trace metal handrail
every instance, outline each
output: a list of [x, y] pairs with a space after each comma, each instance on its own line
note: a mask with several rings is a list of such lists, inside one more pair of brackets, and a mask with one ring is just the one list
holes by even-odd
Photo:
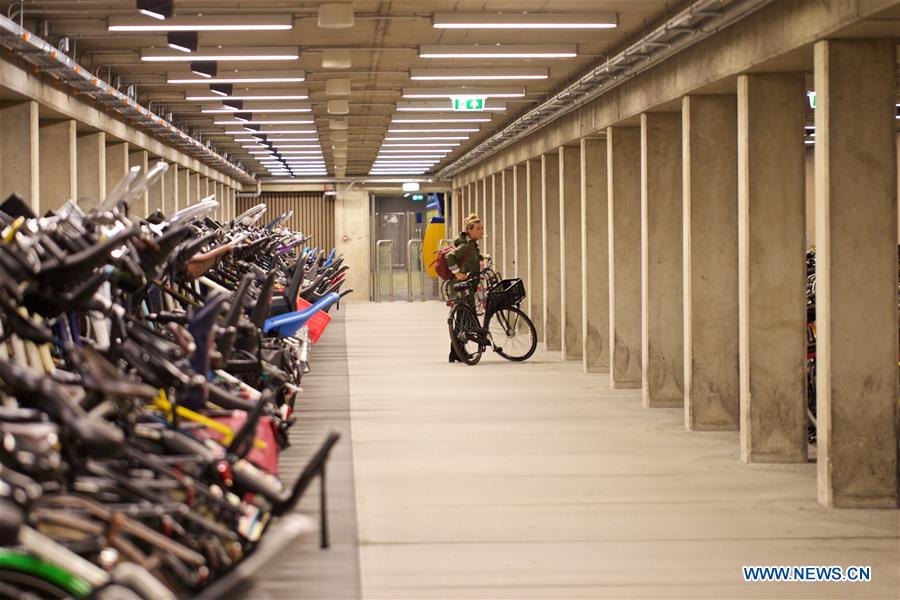
[[413, 302], [412, 280], [413, 258], [414, 254], [413, 247], [417, 245], [419, 248], [418, 256], [422, 261], [422, 268], [420, 269], [421, 285], [421, 301], [425, 301], [425, 278], [424, 259], [422, 259], [422, 240], [418, 239], [410, 239], [407, 245], [407, 302]]
[[[376, 254], [375, 259], [376, 263], [375, 268], [375, 288], [376, 286], [375, 302], [381, 302], [381, 274], [382, 268], [379, 250], [381, 246], [388, 246], [391, 257], [392, 257], [392, 240], [378, 240], [376, 243]], [[393, 301], [393, 261], [392, 258], [388, 263], [390, 294], [389, 299]]]

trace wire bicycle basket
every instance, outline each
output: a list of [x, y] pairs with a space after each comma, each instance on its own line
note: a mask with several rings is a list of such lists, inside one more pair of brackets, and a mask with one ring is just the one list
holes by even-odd
[[526, 296], [524, 285], [521, 279], [517, 278], [515, 279], [504, 279], [494, 285], [488, 290], [487, 299], [487, 310], [491, 311], [518, 306]]

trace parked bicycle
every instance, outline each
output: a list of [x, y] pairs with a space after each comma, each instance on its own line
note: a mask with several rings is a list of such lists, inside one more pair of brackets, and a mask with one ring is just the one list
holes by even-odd
[[138, 219], [128, 209], [168, 168], [162, 163], [144, 174], [135, 167], [95, 210], [85, 214], [74, 202], [38, 218], [27, 203], [13, 196], [0, 207], [0, 598], [139, 598], [159, 600], [189, 597], [221, 598], [264, 561], [310, 527], [308, 518], [290, 514], [313, 481], [319, 479], [320, 545], [328, 547], [325, 464], [340, 435], [330, 432], [299, 473], [284, 474], [279, 468], [280, 451], [290, 444], [289, 431], [298, 417], [301, 378], [310, 368], [310, 351], [342, 295], [346, 268], [337, 254], [304, 246], [309, 238], [281, 227], [287, 213], [259, 228], [266, 205], [257, 205], [227, 224], [209, 217], [218, 204], [211, 196], [175, 214]]
[[448, 318], [448, 326], [452, 346], [458, 357], [468, 365], [475, 365], [480, 361], [485, 349], [489, 347], [505, 359], [518, 362], [525, 361], [533, 355], [537, 345], [537, 335], [533, 322], [519, 306], [526, 295], [522, 279], [499, 280], [487, 290], [483, 319], [480, 323], [470, 298], [477, 293], [479, 283], [485, 275], [484, 271], [472, 275], [465, 281], [456, 283], [453, 287], [458, 293]]
[[[475, 303], [476, 313], [480, 316], [485, 313], [487, 302], [487, 291], [502, 280], [500, 275], [493, 267], [493, 259], [490, 255], [486, 255], [482, 261], [483, 269], [480, 274], [477, 286], [475, 292]], [[455, 283], [459, 282], [454, 279], [442, 280], [440, 289], [441, 299], [447, 302], [452, 301], [453, 297], [452, 291]]]

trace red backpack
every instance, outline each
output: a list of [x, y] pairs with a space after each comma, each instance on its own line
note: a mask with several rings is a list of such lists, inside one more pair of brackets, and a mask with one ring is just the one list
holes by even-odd
[[449, 246], [437, 252], [436, 258], [432, 262], [430, 266], [434, 267], [435, 271], [440, 278], [444, 280], [449, 280], [453, 278], [453, 274], [451, 271], [447, 261], [447, 256], [451, 251], [455, 250], [456, 246]]

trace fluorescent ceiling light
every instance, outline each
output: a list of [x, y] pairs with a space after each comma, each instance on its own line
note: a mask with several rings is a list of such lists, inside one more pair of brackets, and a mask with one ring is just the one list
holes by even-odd
[[499, 45], [420, 45], [419, 58], [496, 58], [500, 59], [513, 58], [571, 58], [577, 56], [577, 46], [573, 44], [533, 45], [517, 45], [513, 44]]
[[521, 67], [491, 68], [483, 67], [481, 68], [430, 68], [410, 69], [410, 79], [420, 81], [480, 81], [517, 80], [540, 80], [549, 78], [549, 70], [544, 67]]
[[190, 91], [185, 94], [185, 99], [189, 101], [222, 101], [222, 97], [232, 100], [266, 101], [289, 100], [308, 100], [308, 90], [293, 90], [289, 89], [281, 90], [233, 90], [229, 93], [226, 89], [218, 89], [215, 91]]
[[432, 142], [428, 143], [386, 143], [382, 144], [382, 147], [415, 147], [419, 148], [423, 147], [425, 148], [448, 147], [457, 147], [461, 144], [458, 142]]
[[390, 118], [392, 123], [483, 123], [491, 122], [492, 118], [490, 115], [479, 116], [474, 114], [464, 116], [437, 114], [435, 115], [422, 116], [408, 115], [394, 115]]
[[205, 31], [266, 31], [289, 30], [293, 28], [292, 17], [288, 15], [236, 15], [226, 16], [207, 15], [203, 16], [179, 16], [161, 21], [156, 19], [152, 20], [138, 17], [119, 17], [111, 16], [108, 20], [108, 30], [118, 32], [169, 32], [190, 31], [194, 32]]
[[384, 154], [384, 155], [396, 153], [407, 155], [412, 154], [431, 155], [436, 154], [441, 155], [445, 155], [449, 153], [450, 149], [427, 149], [415, 150], [383, 149], [379, 151], [380, 155]]
[[611, 29], [618, 25], [617, 13], [578, 14], [516, 13], [439, 13], [433, 15], [433, 27], [440, 29], [593, 29]]
[[389, 163], [375, 162], [371, 168], [387, 168], [385, 169], [399, 168], [429, 169], [439, 163], [420, 164], [414, 163], [407, 164], [401, 163]]
[[259, 115], [267, 114], [298, 113], [307, 113], [312, 111], [311, 107], [274, 108], [256, 109], [237, 109], [230, 106], [225, 108], [205, 108], [200, 111], [204, 114], [229, 114], [247, 112]]
[[252, 130], [248, 128], [241, 130], [227, 130], [224, 132], [226, 135], [245, 136], [249, 133], [276, 134], [308, 133], [313, 134], [317, 133], [317, 130], [313, 129], [283, 129], [261, 130]]
[[415, 170], [411, 169], [397, 170], [376, 170], [374, 169], [369, 171], [368, 175], [404, 175], [402, 174], [421, 175], [427, 173], [427, 170]]
[[252, 47], [248, 48], [236, 47], [226, 48], [204, 48], [188, 54], [167, 48], [146, 49], [141, 51], [141, 61], [146, 62], [180, 62], [203, 61], [276, 61], [299, 60], [300, 54], [296, 47]]
[[[452, 101], [447, 97], [446, 99], [430, 100], [398, 101], [396, 110], [399, 112], [441, 112], [446, 113], [452, 111]], [[507, 108], [506, 104], [491, 98], [487, 98], [483, 111], [488, 112], [504, 112]], [[471, 111], [474, 112], [482, 112], [480, 111]]]
[[278, 154], [283, 155], [313, 155], [322, 156], [322, 149], [317, 150], [294, 150], [278, 151]]
[[445, 141], [464, 140], [468, 140], [470, 136], [400, 136], [398, 137], [385, 137], [384, 141], [400, 142], [419, 141]]
[[298, 149], [305, 148], [303, 149], [316, 148], [320, 148], [320, 144], [272, 144], [273, 147], [277, 149]]
[[488, 87], [482, 88], [476, 87], [472, 88], [462, 87], [451, 87], [449, 88], [404, 88], [402, 91], [402, 98], [419, 98], [423, 99], [440, 98], [448, 98], [461, 95], [482, 97], [487, 98], [520, 98], [525, 96], [525, 88], [508, 88]]
[[437, 158], [425, 161], [426, 160], [401, 160], [379, 159], [373, 162], [376, 165], [387, 166], [389, 167], [394, 166], [398, 167], [415, 166], [432, 166], [441, 160]]
[[240, 125], [244, 124], [249, 125], [296, 125], [313, 124], [315, 119], [298, 119], [296, 120], [217, 120], [213, 121], [215, 125]]
[[284, 142], [317, 142], [319, 141], [317, 137], [280, 138], [273, 138], [269, 137], [264, 134], [264, 135], [257, 137], [258, 136], [243, 138], [234, 138], [235, 142], [265, 142], [269, 143]]
[[478, 132], [479, 128], [449, 128], [451, 127], [443, 128], [396, 128], [392, 127], [388, 129], [388, 133], [439, 133], [462, 132]]
[[236, 71], [213, 75], [203, 75], [198, 72], [190, 73], [167, 73], [167, 84], [194, 84], [227, 83], [235, 84], [278, 83], [296, 83], [305, 81], [305, 70], [277, 71], [258, 71], [248, 70], [235, 72]]
[[[412, 159], [421, 158], [421, 156], [402, 156], [398, 157], [390, 156], [386, 157], [382, 156], [379, 156], [374, 159], [377, 161], [381, 160], [385, 158], [410, 158]], [[436, 158], [439, 162], [445, 159], [442, 156], [438, 157], [433, 156], [430, 158]]]

